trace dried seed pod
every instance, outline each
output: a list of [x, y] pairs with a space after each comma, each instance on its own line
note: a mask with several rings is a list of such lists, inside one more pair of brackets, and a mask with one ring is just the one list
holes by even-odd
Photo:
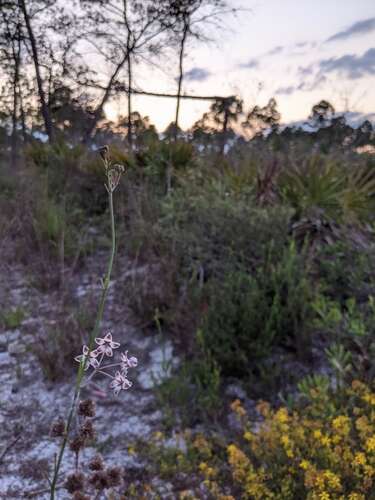
[[111, 467], [106, 470], [107, 477], [109, 486], [112, 487], [118, 486], [121, 483], [122, 479], [122, 471], [120, 467]]
[[76, 453], [80, 453], [79, 452], [85, 445], [85, 438], [81, 435], [77, 435], [71, 440], [69, 446], [71, 450], [72, 451]]
[[90, 497], [79, 491], [76, 491], [73, 495], [72, 500], [90, 500]]
[[75, 492], [83, 490], [85, 481], [85, 478], [83, 473], [79, 471], [77, 471], [68, 475], [64, 484], [64, 488], [70, 493], [75, 493]]
[[50, 436], [54, 438], [57, 437], [63, 437], [66, 429], [65, 422], [62, 417], [60, 417], [52, 423], [50, 431]]
[[99, 471], [104, 469], [104, 462], [102, 457], [100, 454], [96, 454], [90, 461], [88, 465], [88, 468], [93, 471]]
[[84, 441], [86, 440], [90, 440], [94, 439], [96, 434], [95, 431], [92, 421], [87, 419], [83, 423], [80, 428], [79, 435]]
[[89, 480], [91, 484], [95, 489], [100, 490], [106, 489], [110, 486], [109, 485], [107, 474], [103, 471], [97, 471], [92, 474], [92, 475]]
[[80, 401], [77, 411], [78, 415], [91, 418], [95, 417], [96, 411], [95, 402], [90, 399], [85, 399], [87, 400]]
[[105, 145], [98, 150], [100, 155], [104, 162], [108, 161], [109, 157], [109, 147], [106, 145]]

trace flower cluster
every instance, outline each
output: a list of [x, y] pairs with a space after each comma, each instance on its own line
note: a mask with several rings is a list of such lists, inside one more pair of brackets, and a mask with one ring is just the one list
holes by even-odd
[[[256, 409], [263, 422], [254, 429], [239, 399], [232, 403], [231, 409], [239, 418], [242, 425], [242, 436], [227, 445], [226, 450], [227, 458], [224, 462], [217, 459], [220, 454], [205, 455], [204, 462], [199, 464], [197, 468], [204, 479], [204, 483], [210, 492], [215, 492], [215, 498], [227, 498], [226, 493], [235, 493], [235, 497], [261, 500], [269, 498], [283, 499], [305, 498], [311, 500], [364, 500], [372, 497], [375, 490], [375, 393], [366, 384], [355, 380], [352, 385], [341, 390], [336, 396], [332, 393], [332, 411], [324, 414], [320, 411], [318, 391], [307, 405], [298, 406], [292, 411], [282, 407], [275, 411], [268, 403], [260, 403]], [[230, 477], [221, 472], [229, 469]], [[218, 469], [221, 473], [215, 473]]]
[[113, 193], [120, 181], [121, 177], [125, 170], [123, 165], [113, 163], [111, 160], [108, 146], [104, 146], [99, 149], [99, 153], [103, 161], [106, 172], [107, 178], [107, 184], [105, 184], [106, 190], [107, 188], [108, 193]]
[[[128, 370], [137, 366], [139, 362], [135, 356], [128, 357], [128, 351], [121, 353], [119, 362], [109, 364], [105, 364], [106, 358], [114, 356], [114, 350], [120, 348], [120, 343], [113, 341], [111, 332], [109, 332], [102, 338], [96, 338], [95, 342], [98, 346], [92, 350], [86, 345], [83, 346], [82, 354], [74, 358], [77, 362], [82, 363], [85, 371], [92, 367], [92, 371], [87, 380], [89, 383], [96, 374], [101, 374], [111, 379], [110, 386], [116, 396], [123, 390], [127, 390], [132, 386], [132, 382], [128, 378]], [[114, 376], [111, 371], [116, 368]]]

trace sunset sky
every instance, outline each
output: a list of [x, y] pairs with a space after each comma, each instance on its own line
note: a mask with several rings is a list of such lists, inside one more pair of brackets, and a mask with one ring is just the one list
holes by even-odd
[[[207, 95], [224, 95], [239, 94], [244, 100], [247, 108], [255, 104], [264, 105], [272, 95], [277, 99], [284, 123], [306, 119], [313, 104], [324, 98], [332, 102], [338, 112], [347, 110], [369, 116], [375, 121], [375, 0], [230, 0], [230, 6], [237, 7], [242, 6], [250, 9], [233, 18], [226, 18], [224, 30], [211, 29], [210, 36], [216, 40], [208, 45], [192, 41], [188, 47], [185, 63], [186, 76], [184, 86], [184, 92]], [[177, 56], [161, 62], [162, 69], [139, 66], [136, 76], [136, 85], [144, 90], [176, 92]], [[134, 98], [134, 107], [144, 115], [148, 115], [161, 131], [173, 120], [175, 107], [174, 100], [144, 97]], [[181, 113], [181, 125], [186, 128], [192, 125], [209, 107], [209, 102], [183, 101]], [[106, 108], [109, 118], [125, 112], [125, 100], [119, 99]]]

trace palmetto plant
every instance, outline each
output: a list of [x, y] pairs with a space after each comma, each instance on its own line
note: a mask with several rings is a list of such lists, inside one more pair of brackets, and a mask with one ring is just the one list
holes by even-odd
[[340, 211], [340, 196], [345, 186], [345, 179], [343, 175], [339, 173], [335, 163], [327, 161], [323, 161], [318, 157], [313, 157], [301, 165], [297, 165], [282, 173], [280, 179], [281, 186], [280, 186], [282, 198], [295, 208], [297, 217], [305, 216], [316, 209], [321, 209], [327, 217], [331, 217], [335, 219]]
[[304, 217], [310, 217], [319, 213], [323, 220], [333, 220], [340, 223], [353, 223], [360, 222], [369, 212], [373, 203], [375, 192], [375, 174], [369, 170], [355, 166], [341, 165], [330, 159], [324, 159], [318, 156], [313, 156], [312, 158], [283, 172], [280, 177], [280, 190], [282, 199], [293, 207], [296, 212], [296, 219], [299, 220]]

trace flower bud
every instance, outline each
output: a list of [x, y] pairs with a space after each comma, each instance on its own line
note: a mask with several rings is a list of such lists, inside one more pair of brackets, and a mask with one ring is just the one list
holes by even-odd
[[106, 162], [109, 158], [109, 147], [106, 145], [105, 145], [98, 150], [100, 155], [102, 159], [102, 160]]

